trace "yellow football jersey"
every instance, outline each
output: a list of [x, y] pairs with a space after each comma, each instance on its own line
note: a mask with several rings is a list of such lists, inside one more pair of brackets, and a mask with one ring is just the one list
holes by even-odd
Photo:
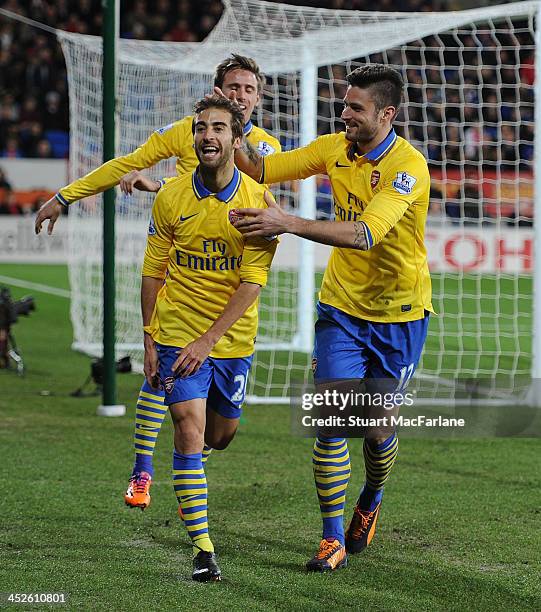
[[[219, 193], [211, 193], [203, 186], [197, 171], [171, 180], [161, 189], [154, 202], [148, 236], [142, 275], [166, 280], [158, 294], [155, 308], [150, 325], [153, 339], [161, 344], [182, 347], [204, 334], [223, 311], [231, 296], [242, 282], [250, 282], [265, 286], [268, 272], [278, 243], [277, 239], [270, 240], [263, 239], [246, 241], [242, 235], [229, 221], [229, 210], [248, 207], [265, 208], [264, 193], [266, 189], [236, 169], [231, 183]], [[217, 343], [209, 356], [219, 358], [245, 357], [253, 353], [258, 321], [257, 300]]]
[[[86, 197], [106, 190], [118, 184], [123, 176], [129, 172], [150, 167], [162, 160], [177, 156], [176, 170], [179, 175], [193, 171], [199, 163], [194, 150], [192, 128], [193, 116], [187, 116], [180, 120], [157, 130], [151, 135], [147, 141], [130, 154], [110, 160], [91, 172], [60, 190], [56, 195], [57, 199], [62, 203], [66, 205]], [[281, 151], [281, 146], [279, 141], [260, 128], [254, 125], [249, 121], [244, 128], [244, 133], [247, 139], [262, 155], [266, 155]]]
[[363, 156], [349, 155], [352, 146], [343, 133], [321, 136], [305, 147], [265, 158], [261, 180], [267, 183], [306, 178], [320, 173], [329, 175], [333, 193], [335, 222], [359, 221], [363, 223], [370, 248], [366, 251], [334, 247], [325, 272], [319, 297], [321, 301], [356, 317], [377, 322], [404, 322], [423, 318], [425, 310], [433, 312], [431, 301], [431, 284], [424, 241], [425, 225], [429, 201], [430, 179], [426, 161], [420, 152], [392, 130], [385, 140], [373, 150]]

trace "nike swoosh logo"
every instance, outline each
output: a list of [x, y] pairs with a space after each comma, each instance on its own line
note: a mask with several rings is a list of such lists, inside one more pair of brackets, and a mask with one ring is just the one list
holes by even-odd
[[349, 168], [352, 166], [348, 165], [343, 165], [338, 162], [336, 162], [336, 167], [341, 168]]
[[194, 214], [184, 217], [181, 215], [179, 219], [181, 223], [182, 222], [185, 221], [195, 216], [200, 213], [194, 213]]
[[201, 494], [192, 494], [194, 495], [184, 496], [183, 497], [183, 501], [188, 502], [200, 497]]

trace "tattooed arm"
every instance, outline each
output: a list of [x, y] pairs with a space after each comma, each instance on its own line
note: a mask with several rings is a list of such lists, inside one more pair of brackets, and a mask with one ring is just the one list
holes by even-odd
[[262, 157], [255, 147], [254, 147], [248, 142], [246, 138], [243, 138], [240, 149], [235, 150], [235, 163], [239, 170], [247, 174], [252, 178], [257, 181], [261, 178], [263, 167]]
[[295, 217], [290, 232], [300, 237], [308, 239], [316, 242], [333, 246], [363, 250], [368, 250], [369, 244], [366, 225], [362, 222], [348, 222], [314, 221]]
[[244, 137], [241, 146], [241, 150], [246, 154], [249, 159], [251, 163], [257, 166], [259, 164], [262, 157], [255, 147]]
[[288, 233], [316, 242], [333, 246], [363, 250], [367, 250], [370, 246], [370, 231], [363, 221], [351, 222], [315, 221], [297, 217], [287, 213], [273, 202], [267, 202], [268, 208], [264, 209], [236, 209], [236, 218], [232, 222], [236, 228], [248, 238], [263, 236], [271, 236]]

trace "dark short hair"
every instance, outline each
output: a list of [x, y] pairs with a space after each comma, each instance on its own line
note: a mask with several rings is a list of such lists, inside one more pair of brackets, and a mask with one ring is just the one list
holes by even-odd
[[379, 64], [369, 64], [357, 68], [346, 76], [347, 81], [350, 86], [365, 89], [370, 88], [377, 111], [389, 106], [394, 106], [398, 111], [402, 98], [402, 93], [404, 86], [403, 79], [399, 71], [387, 65]]
[[[230, 114], [231, 118], [231, 125], [232, 133], [234, 138], [242, 138], [244, 126], [244, 115], [238, 104], [226, 98], [216, 95], [214, 95], [207, 98], [203, 98], [196, 103], [194, 107], [194, 113], [197, 115], [210, 108], [216, 108], [224, 110]], [[195, 116], [192, 126], [192, 132], [195, 133]]]
[[225, 76], [228, 72], [239, 69], [251, 72], [255, 75], [257, 82], [258, 92], [261, 93], [265, 79], [256, 62], [251, 58], [237, 54], [233, 54], [217, 65], [214, 77], [214, 86], [222, 88]]

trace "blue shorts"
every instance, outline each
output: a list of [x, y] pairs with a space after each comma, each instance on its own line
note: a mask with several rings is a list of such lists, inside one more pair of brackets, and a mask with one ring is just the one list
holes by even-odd
[[165, 392], [165, 404], [168, 405], [197, 398], [208, 398], [207, 405], [223, 417], [234, 419], [241, 416], [248, 376], [252, 361], [253, 355], [247, 357], [226, 359], [207, 358], [197, 372], [185, 378], [174, 377], [171, 368], [177, 358], [181, 348], [156, 344], [159, 362], [159, 376]]
[[314, 378], [316, 382], [345, 379], [396, 379], [399, 383], [400, 388], [404, 389], [413, 374], [421, 356], [427, 332], [429, 317], [427, 312], [423, 319], [409, 322], [395, 323], [386, 323], [372, 322], [357, 318], [327, 304], [317, 303], [318, 318], [315, 328], [315, 344], [313, 358]]

